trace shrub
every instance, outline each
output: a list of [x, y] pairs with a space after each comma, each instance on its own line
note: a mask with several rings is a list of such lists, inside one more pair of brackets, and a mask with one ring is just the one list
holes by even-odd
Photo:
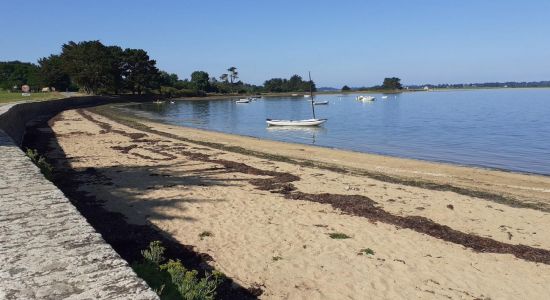
[[151, 288], [163, 299], [207, 300], [215, 299], [217, 287], [225, 280], [225, 276], [220, 272], [215, 271], [211, 274], [207, 273], [205, 277], [199, 279], [197, 270], [187, 270], [179, 260], [170, 260], [162, 265], [161, 263], [164, 259], [164, 253], [165, 249], [159, 241], [150, 242], [149, 248], [142, 251], [143, 261], [139, 263], [135, 263], [131, 266], [137, 274], [148, 283]]
[[41, 156], [36, 149], [34, 150], [27, 148], [26, 154], [31, 160], [40, 170], [46, 179], [51, 180], [52, 178], [53, 167], [46, 161], [45, 157]]
[[335, 233], [331, 233], [329, 234], [330, 238], [335, 239], [346, 239], [351, 238], [351, 237], [343, 233], [338, 233], [339, 232]]

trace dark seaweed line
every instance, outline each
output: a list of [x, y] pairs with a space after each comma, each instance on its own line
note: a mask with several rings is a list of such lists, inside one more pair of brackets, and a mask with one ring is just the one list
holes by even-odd
[[219, 159], [212, 159], [206, 154], [180, 150], [179, 153], [193, 160], [220, 164], [230, 172], [238, 172], [246, 174], [266, 176], [272, 177], [265, 179], [252, 179], [248, 181], [256, 188], [282, 194], [285, 198], [293, 200], [305, 200], [325, 204], [329, 204], [334, 208], [351, 215], [364, 217], [372, 221], [380, 222], [411, 230], [428, 235], [432, 237], [463, 246], [478, 252], [486, 253], [511, 254], [518, 258], [528, 261], [550, 265], [550, 251], [520, 244], [516, 245], [497, 241], [493, 239], [466, 233], [452, 229], [448, 226], [437, 223], [430, 219], [419, 216], [402, 216], [394, 215], [376, 206], [377, 202], [365, 196], [359, 195], [346, 195], [325, 193], [319, 194], [311, 194], [298, 191], [292, 182], [300, 180], [298, 176], [282, 172], [262, 170], [242, 163]]
[[112, 111], [113, 106], [98, 106], [87, 109], [119, 123], [138, 130], [156, 134], [181, 141], [209, 147], [225, 151], [243, 154], [265, 159], [283, 162], [307, 167], [323, 169], [343, 174], [348, 174], [367, 177], [376, 180], [391, 183], [439, 191], [446, 191], [453, 192], [458, 194], [482, 199], [511, 207], [532, 209], [544, 212], [550, 212], [550, 205], [548, 204], [536, 201], [521, 201], [513, 197], [482, 191], [459, 187], [448, 184], [440, 184], [426, 181], [401, 178], [380, 173], [348, 167], [345, 168], [331, 164], [302, 159], [294, 159], [284, 156], [260, 152], [247, 149], [237, 146], [230, 146], [219, 143], [202, 141], [186, 138], [173, 134], [153, 129], [139, 122], [139, 120], [133, 117], [123, 116]]

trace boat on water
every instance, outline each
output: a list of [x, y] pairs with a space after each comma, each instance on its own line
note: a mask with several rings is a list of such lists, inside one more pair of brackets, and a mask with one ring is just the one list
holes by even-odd
[[266, 119], [267, 124], [270, 126], [317, 126], [322, 124], [326, 122], [328, 120], [326, 119], [317, 119], [295, 120], [280, 120]]
[[[326, 122], [328, 119], [317, 119], [315, 113], [315, 103], [313, 95], [313, 88], [311, 82], [311, 75], [309, 72], [310, 90], [310, 94], [303, 96], [307, 98], [311, 98], [310, 102], [311, 104], [313, 119], [293, 120], [286, 120], [266, 119], [266, 123], [270, 126], [293, 126], [297, 127], [304, 126], [318, 126]], [[328, 104], [328, 101], [325, 101], [325, 104]]]
[[249, 99], [240, 99], [235, 102], [237, 103], [250, 103], [251, 100]]
[[389, 96], [383, 96], [380, 98], [385, 99], [389, 98], [387, 97]]
[[165, 102], [166, 101], [156, 100], [154, 101], [153, 102], [153, 103], [158, 104], [164, 104]]
[[363, 96], [361, 95], [356, 97], [356, 100], [361, 101], [374, 101], [376, 98], [372, 96]]
[[170, 104], [175, 104], [175, 102], [176, 101], [172, 100], [171, 99]]
[[314, 101], [313, 104], [316, 105], [328, 105], [329, 103], [329, 101], [318, 101], [320, 102]]

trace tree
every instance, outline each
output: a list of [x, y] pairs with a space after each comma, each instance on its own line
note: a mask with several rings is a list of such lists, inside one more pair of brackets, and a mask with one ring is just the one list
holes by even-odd
[[225, 73], [221, 75], [220, 75], [219, 79], [222, 81], [227, 83], [228, 81], [228, 75], [229, 74]]
[[390, 89], [394, 90], [398, 89], [402, 89], [402, 86], [400, 82], [400, 79], [396, 77], [393, 77], [389, 78], [385, 78], [382, 85], [382, 89]]
[[195, 88], [195, 89], [205, 91], [209, 91], [209, 85], [210, 87], [209, 78], [210, 78], [208, 73], [203, 71], [196, 71], [191, 74], [191, 82]]
[[349, 86], [345, 85], [344, 85], [341, 90], [344, 92], [352, 90], [351, 89]]
[[124, 65], [123, 64], [124, 52], [121, 47], [117, 46], [108, 46], [106, 51], [110, 54], [106, 58], [110, 67], [108, 76], [105, 88], [117, 94], [123, 89], [125, 84], [125, 80], [123, 76], [124, 71], [123, 69]]
[[22, 85], [27, 84], [33, 89], [38, 89], [42, 84], [39, 72], [39, 68], [34, 64], [30, 63], [26, 63], [18, 61], [9, 61], [7, 62], [0, 62], [0, 88], [8, 90], [13, 89], [14, 85], [18, 89], [20, 89]]
[[110, 50], [98, 41], [87, 41], [76, 43], [71, 41], [62, 46], [62, 52], [60, 56], [62, 61], [63, 68], [73, 81], [86, 91], [84, 92], [94, 94], [98, 93], [99, 89], [107, 87], [112, 78], [112, 67], [111, 54]]
[[154, 88], [158, 88], [159, 80], [159, 72], [155, 65], [156, 65], [156, 61], [150, 59], [146, 51], [139, 49], [125, 49], [122, 56], [122, 73], [125, 79], [127, 87], [134, 93], [141, 95], [145, 89]]
[[53, 87], [57, 90], [63, 91], [68, 89], [71, 83], [70, 78], [63, 68], [63, 64], [60, 55], [49, 55], [51, 56], [39, 59], [39, 73], [42, 80], [43, 85], [49, 87]]
[[236, 70], [238, 69], [235, 67], [231, 67], [226, 70], [229, 71], [230, 82], [233, 84], [236, 79], [238, 79], [238, 72]]
[[171, 74], [168, 73], [164, 71], [160, 71], [159, 74], [160, 85], [165, 86], [173, 87], [176, 85], [179, 80], [178, 75], [173, 73]]

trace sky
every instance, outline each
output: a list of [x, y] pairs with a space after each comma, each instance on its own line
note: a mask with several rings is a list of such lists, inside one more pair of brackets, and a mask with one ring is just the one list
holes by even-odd
[[458, 83], [550, 80], [550, 0], [405, 0], [383, 1], [354, 0], [328, 1], [323, 0], [231, 1], [162, 1], [126, 0], [110, 1], [55, 0], [49, 1], [28, 0], [24, 1], [3, 1], [0, 17], [0, 61], [15, 60], [35, 62], [41, 57], [60, 52], [61, 45], [69, 41], [98, 40], [107, 45], [118, 45], [124, 48], [143, 48], [156, 60], [159, 68], [187, 79], [194, 70], [205, 70], [212, 76], [218, 76], [231, 66], [237, 67], [242, 81], [259, 84], [272, 77], [287, 78], [296, 73], [306, 78], [309, 70], [318, 86], [340, 87], [345, 84], [354, 87], [381, 84], [384, 77], [400, 77], [404, 84], [443, 83]]

